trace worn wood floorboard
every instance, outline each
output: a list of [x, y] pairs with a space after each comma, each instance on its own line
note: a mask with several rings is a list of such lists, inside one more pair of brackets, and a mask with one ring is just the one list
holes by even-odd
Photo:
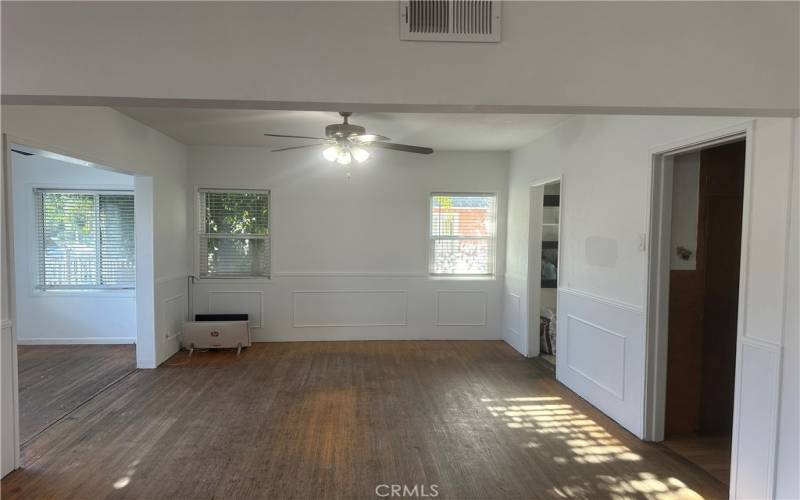
[[323, 342], [255, 344], [238, 358], [230, 352], [196, 353], [188, 363], [181, 352], [159, 369], [137, 371], [37, 437], [22, 450], [24, 467], [2, 480], [3, 498], [277, 499], [376, 498], [376, 486], [396, 484], [438, 489], [438, 498], [461, 499], [543, 498], [725, 498], [727, 488], [706, 473], [657, 445], [642, 443], [554, 380], [550, 364], [524, 359], [503, 342], [406, 341], [402, 342]]
[[677, 436], [671, 437], [663, 442], [664, 446], [702, 468], [725, 484], [729, 484], [731, 456], [731, 436], [716, 436], [690, 435], [688, 436]]
[[24, 443], [48, 426], [73, 410], [109, 384], [135, 369], [135, 345], [19, 345], [18, 350], [20, 423], [20, 441]]

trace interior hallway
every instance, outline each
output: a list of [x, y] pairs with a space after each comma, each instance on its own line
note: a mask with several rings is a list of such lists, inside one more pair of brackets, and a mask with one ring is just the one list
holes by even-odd
[[688, 436], [678, 436], [667, 439], [663, 442], [664, 446], [705, 470], [727, 486], [730, 479], [731, 447], [731, 436], [700, 436], [690, 435]]
[[18, 349], [20, 424], [20, 443], [24, 444], [47, 427], [74, 410], [106, 387], [136, 368], [135, 345], [19, 345]]
[[3, 498], [250, 498], [373, 498], [379, 484], [438, 485], [439, 498], [674, 498], [726, 498], [728, 488], [705, 472], [656, 445], [641, 442], [553, 379], [553, 367], [542, 360], [527, 360], [502, 341], [359, 342], [258, 343], [237, 358], [232, 352], [195, 353], [190, 360], [181, 352], [156, 370], [137, 370], [22, 447], [22, 467], [2, 480]]

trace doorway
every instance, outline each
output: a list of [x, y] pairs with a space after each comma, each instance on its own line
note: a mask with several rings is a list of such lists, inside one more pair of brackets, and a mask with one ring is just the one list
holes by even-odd
[[541, 356], [555, 367], [556, 361], [558, 271], [559, 267], [559, 244], [561, 221], [561, 178], [531, 186], [530, 191], [529, 276], [528, 309], [529, 313], [528, 356]]
[[19, 439], [22, 446], [73, 411], [104, 388], [132, 372], [136, 366], [136, 262], [134, 220], [134, 176], [93, 167], [72, 158], [18, 144], [10, 144], [11, 229], [14, 235], [13, 267], [16, 280], [14, 294], [19, 396]]
[[744, 137], [738, 136], [663, 156], [660, 239], [661, 261], [660, 287], [666, 294], [661, 299], [665, 314], [666, 341], [661, 348], [666, 374], [662, 382], [664, 397], [662, 439], [665, 446], [702, 468], [725, 484], [729, 484], [739, 309], [739, 288], [745, 179], [746, 143]]

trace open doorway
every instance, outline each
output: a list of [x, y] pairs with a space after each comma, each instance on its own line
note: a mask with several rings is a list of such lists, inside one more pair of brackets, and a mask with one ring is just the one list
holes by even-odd
[[18, 374], [19, 442], [22, 447], [107, 387], [136, 369], [137, 310], [136, 303], [135, 185], [133, 176], [95, 167], [84, 161], [14, 143], [9, 144], [11, 224], [13, 238], [14, 308]]
[[529, 284], [529, 324], [528, 355], [533, 356], [538, 355], [555, 366], [557, 318], [557, 301], [561, 196], [561, 179], [532, 186], [530, 190], [530, 199]]
[[670, 449], [699, 466], [725, 484], [729, 483], [730, 472], [739, 302], [739, 287], [745, 176], [746, 142], [743, 137], [734, 137], [663, 157], [663, 216], [661, 228], [661, 248], [666, 249], [662, 265], [662, 290], [666, 290], [666, 376], [664, 382], [663, 444]]

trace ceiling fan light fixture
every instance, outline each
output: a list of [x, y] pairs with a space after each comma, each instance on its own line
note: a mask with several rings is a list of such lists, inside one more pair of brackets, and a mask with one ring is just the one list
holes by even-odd
[[336, 161], [339, 155], [340, 149], [336, 146], [331, 146], [327, 148], [322, 152], [324, 158], [328, 161], [332, 162]]
[[366, 161], [371, 157], [370, 153], [365, 148], [357, 147], [352, 147], [350, 151], [353, 157], [358, 163], [362, 163]]
[[349, 150], [343, 149], [339, 149], [338, 155], [336, 159], [336, 162], [342, 165], [347, 165], [351, 164], [352, 156]]
[[368, 161], [371, 157], [373, 148], [385, 149], [404, 152], [422, 154], [430, 154], [434, 152], [432, 148], [393, 143], [389, 137], [377, 134], [367, 134], [365, 127], [349, 123], [350, 112], [340, 112], [343, 122], [325, 126], [325, 137], [317, 137], [267, 133], [263, 135], [270, 137], [275, 137], [313, 140], [316, 143], [297, 146], [284, 147], [271, 150], [275, 152], [318, 147], [323, 146], [322, 157], [327, 161], [345, 166], [349, 166], [353, 161], [360, 164]]

